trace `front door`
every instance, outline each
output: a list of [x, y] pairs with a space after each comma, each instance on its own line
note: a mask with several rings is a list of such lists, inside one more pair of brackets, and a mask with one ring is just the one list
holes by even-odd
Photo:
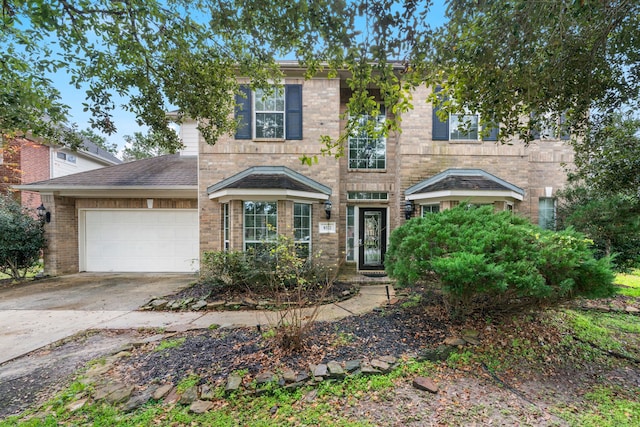
[[359, 270], [384, 270], [384, 258], [386, 250], [387, 229], [386, 208], [360, 208], [359, 213]]

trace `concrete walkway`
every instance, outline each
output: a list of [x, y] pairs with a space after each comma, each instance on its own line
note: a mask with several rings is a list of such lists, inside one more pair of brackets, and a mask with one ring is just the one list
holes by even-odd
[[[0, 305], [0, 364], [86, 330], [96, 329], [113, 330], [121, 329], [160, 328], [166, 331], [182, 331], [205, 328], [215, 325], [222, 327], [268, 325], [275, 325], [282, 313], [252, 310], [248, 311], [184, 312], [164, 312], [121, 310], [92, 310], [36, 309], [13, 309]], [[330, 321], [368, 312], [387, 303], [387, 285], [369, 285], [361, 287], [358, 295], [343, 302], [325, 305], [318, 308], [317, 320]], [[307, 320], [312, 313], [311, 309], [305, 309], [302, 316]], [[394, 296], [393, 287], [388, 286], [390, 297]]]

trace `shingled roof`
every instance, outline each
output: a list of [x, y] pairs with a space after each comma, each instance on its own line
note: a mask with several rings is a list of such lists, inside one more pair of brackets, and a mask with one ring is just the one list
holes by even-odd
[[74, 189], [90, 189], [94, 190], [105, 189], [141, 189], [145, 188], [156, 189], [173, 188], [171, 189], [188, 188], [197, 189], [197, 158], [182, 156], [178, 154], [172, 154], [120, 164], [37, 182], [17, 187], [22, 190], [39, 191], [50, 191]]
[[208, 187], [207, 191], [210, 198], [216, 198], [233, 194], [238, 194], [250, 190], [255, 191], [276, 190], [288, 192], [304, 193], [314, 198], [320, 198], [325, 199], [332, 194], [332, 189], [286, 167], [282, 166], [254, 166]]
[[471, 193], [476, 191], [480, 192], [485, 191], [510, 192], [521, 197], [524, 196], [524, 190], [481, 169], [448, 169], [407, 189], [405, 193], [408, 196], [440, 192], [464, 192]]

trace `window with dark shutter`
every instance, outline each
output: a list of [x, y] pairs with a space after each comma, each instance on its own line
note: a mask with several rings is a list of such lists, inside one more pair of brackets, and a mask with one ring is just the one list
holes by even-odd
[[[437, 114], [440, 109], [439, 107], [434, 106], [433, 110], [432, 127], [432, 140], [449, 140], [449, 120], [441, 121]], [[435, 91], [436, 93], [441, 91], [441, 87], [436, 87]]]
[[297, 85], [285, 85], [286, 119], [285, 121], [286, 125], [286, 139], [291, 140], [301, 140], [303, 136], [302, 119], [302, 85], [295, 84]]
[[252, 139], [252, 105], [251, 90], [248, 85], [241, 85], [240, 90], [241, 94], [237, 94], [235, 99], [236, 103], [235, 112], [235, 118], [238, 123], [238, 126], [236, 130], [235, 139]]

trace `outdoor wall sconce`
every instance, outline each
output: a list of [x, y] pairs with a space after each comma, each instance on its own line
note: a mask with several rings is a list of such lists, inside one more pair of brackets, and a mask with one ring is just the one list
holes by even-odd
[[330, 219], [331, 218], [332, 204], [330, 200], [326, 200], [324, 204], [324, 208], [326, 216], [326, 219]]
[[413, 201], [409, 200], [406, 200], [404, 205], [405, 219], [407, 220], [411, 219], [414, 208], [414, 204]]
[[42, 203], [41, 204], [36, 210], [37, 215], [39, 219], [43, 222], [50, 223], [51, 219], [51, 214]]
[[147, 202], [147, 207], [148, 209], [152, 209], [154, 204], [154, 199], [148, 199], [146, 200]]

